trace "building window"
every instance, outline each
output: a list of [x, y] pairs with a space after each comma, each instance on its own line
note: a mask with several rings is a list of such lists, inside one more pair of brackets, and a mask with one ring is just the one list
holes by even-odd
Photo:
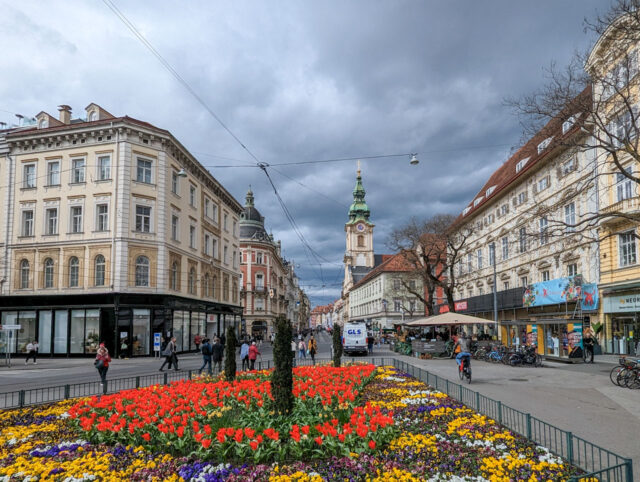
[[550, 277], [550, 272], [547, 270], [543, 271], [542, 270], [541, 277], [543, 282], [549, 281]]
[[46, 231], [46, 235], [54, 235], [58, 233], [58, 208], [48, 208], [45, 213]]
[[225, 231], [228, 231], [228, 214], [225, 213], [224, 215], [223, 222], [223, 227]]
[[544, 190], [548, 188], [549, 186], [549, 177], [547, 176], [538, 181], [538, 190], [539, 192]]
[[49, 124], [48, 122], [48, 118], [44, 117], [39, 122], [38, 127], [41, 128], [47, 128]]
[[204, 277], [203, 291], [203, 295], [206, 297], [210, 296], [210, 277], [208, 273], [206, 273]]
[[209, 234], [205, 234], [204, 237], [204, 244], [203, 248], [205, 256], [206, 255], [210, 255], [210, 243], [211, 238]]
[[401, 280], [396, 278], [394, 279], [393, 280], [393, 286], [394, 290], [399, 290], [401, 287]]
[[233, 268], [238, 268], [237, 256], [237, 252], [235, 251], [233, 251], [232, 256], [232, 262]]
[[170, 284], [172, 290], [177, 290], [178, 288], [178, 266], [177, 262], [174, 262], [171, 267], [171, 270], [170, 277], [171, 275]]
[[263, 254], [261, 252], [257, 252], [256, 255], [256, 264], [263, 264]]
[[25, 164], [23, 167], [23, 188], [27, 189], [28, 188], [36, 188], [36, 164]]
[[20, 289], [29, 289], [29, 281], [30, 269], [28, 260], [23, 259], [20, 264]]
[[94, 286], [105, 286], [105, 257], [100, 254], [95, 257], [94, 272]]
[[82, 214], [82, 206], [73, 206], [70, 210], [71, 233], [81, 233], [83, 229]]
[[518, 193], [517, 204], [519, 205], [523, 204], [526, 202], [527, 198], [526, 192], [525, 191]]
[[44, 262], [44, 288], [54, 288], [54, 262], [52, 258], [47, 258]]
[[509, 211], [509, 207], [508, 204], [503, 204], [500, 209], [500, 215], [502, 216], [506, 215]]
[[177, 172], [173, 171], [172, 172], [172, 181], [171, 192], [177, 195], [179, 194], [179, 177]]
[[570, 116], [569, 118], [562, 123], [562, 133], [564, 134], [568, 132], [575, 123], [575, 116]]
[[150, 227], [151, 217], [151, 207], [136, 205], [136, 231], [149, 233], [151, 231]]
[[[627, 177], [621, 173], [616, 173], [616, 188], [617, 202], [623, 201], [623, 200], [631, 198], [633, 195], [633, 189], [632, 180]], [[632, 167], [628, 167], [624, 170], [631, 175], [632, 172]]]
[[196, 227], [191, 225], [189, 235], [190, 235], [190, 239], [189, 243], [190, 247], [195, 249], [196, 247]]
[[214, 238], [212, 238], [212, 251], [211, 253], [212, 257], [217, 258], [218, 258], [218, 240]]
[[573, 158], [563, 164], [562, 169], [562, 173], [563, 175], [567, 175], [571, 173], [572, 171], [576, 170], [577, 162], [577, 158]]
[[256, 288], [259, 289], [263, 289], [264, 287], [264, 279], [262, 274], [257, 274], [256, 277]]
[[98, 156], [98, 180], [107, 180], [111, 179], [111, 157], [107, 155], [108, 156]]
[[521, 160], [517, 162], [516, 167], [516, 173], [520, 172], [529, 160], [529, 157], [526, 158]]
[[234, 219], [232, 229], [232, 234], [233, 236], [237, 236], [237, 223]]
[[483, 256], [482, 249], [478, 249], [477, 252], [477, 268], [480, 269], [483, 267]]
[[195, 294], [195, 289], [196, 279], [195, 269], [191, 268], [189, 271], [188, 285], [189, 293], [191, 294]]
[[471, 273], [472, 271], [472, 254], [470, 253], [468, 253], [467, 258], [467, 273]]
[[172, 240], [176, 241], [178, 240], [179, 230], [179, 220], [178, 216], [174, 215], [172, 215], [171, 228], [171, 232]]
[[503, 290], [508, 290], [510, 285], [509, 282], [510, 281], [506, 281], [504, 282], [503, 283]]
[[628, 266], [636, 264], [637, 260], [636, 253], [636, 242], [634, 230], [629, 232], [623, 233], [618, 235], [619, 245], [619, 266], [622, 267]]
[[357, 246], [360, 247], [365, 247], [364, 236], [362, 235], [358, 235], [357, 238]]
[[566, 205], [564, 210], [565, 212], [565, 216], [566, 232], [575, 232], [576, 226], [575, 227], [576, 222], [575, 213], [575, 203], [571, 203]]
[[397, 299], [395, 299], [393, 300], [394, 304], [394, 311], [397, 312], [401, 312], [402, 310], [402, 304], [401, 300]]
[[540, 154], [550, 145], [552, 138], [553, 137], [550, 137], [546, 139], [539, 144], [538, 143], [537, 150], [538, 154]]
[[519, 243], [520, 253], [523, 253], [527, 251], [527, 238], [526, 229], [527, 228], [523, 227], [519, 229]]
[[226, 246], [224, 246], [223, 251], [223, 260], [224, 264], [228, 264], [228, 247]]
[[547, 244], [548, 240], [548, 220], [546, 216], [542, 216], [539, 221], [540, 235], [540, 245], [543, 245]]
[[135, 286], [140, 287], [148, 287], [149, 285], [150, 264], [149, 259], [145, 256], [140, 256], [136, 258], [135, 273]]
[[495, 249], [496, 247], [494, 242], [493, 242], [489, 244], [489, 265], [492, 266], [495, 264]]
[[71, 257], [69, 261], [69, 272], [68, 287], [79, 287], [79, 261], [77, 257]]
[[478, 291], [478, 295], [480, 296], [484, 294], [484, 290], [483, 287], [479, 287]]
[[60, 185], [60, 161], [52, 161], [47, 164], [47, 186], [55, 186]]
[[85, 173], [86, 163], [84, 158], [79, 159], [72, 159], [72, 172], [71, 183], [85, 183]]
[[255, 301], [255, 309], [259, 311], [263, 310], [264, 308], [264, 300], [261, 298], [256, 298]]
[[34, 210], [26, 210], [22, 212], [22, 236], [34, 236]]
[[108, 212], [108, 204], [97, 204], [96, 207], [96, 231], [109, 231]]
[[507, 238], [506, 236], [502, 238], [502, 258], [503, 260], [507, 260], [509, 256], [509, 243], [508, 236]]
[[[409, 283], [409, 287], [410, 289], [415, 291], [416, 289], [416, 282], [415, 280], [411, 280]], [[434, 267], [432, 267], [432, 275], [433, 273]]]
[[195, 207], [196, 205], [196, 187], [190, 184], [189, 203], [192, 207]]
[[414, 300], [410, 300], [409, 303], [409, 310], [411, 313], [415, 312], [416, 308], [416, 301]]
[[144, 159], [137, 158], [137, 173], [136, 180], [137, 182], [150, 184], [152, 181], [152, 161]]
[[525, 288], [528, 286], [528, 280], [527, 276], [523, 276], [520, 278], [521, 282], [521, 286]]
[[205, 197], [204, 202], [204, 212], [206, 217], [210, 218], [212, 217], [211, 212], [211, 200]]
[[96, 111], [92, 111], [89, 115], [89, 122], [93, 122], [97, 120], [98, 120], [97, 112]]
[[567, 264], [567, 273], [569, 277], [572, 277], [577, 275], [578, 274], [577, 267], [577, 263]]

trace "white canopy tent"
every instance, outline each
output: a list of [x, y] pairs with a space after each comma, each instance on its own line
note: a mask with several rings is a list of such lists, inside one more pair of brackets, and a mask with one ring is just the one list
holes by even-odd
[[465, 324], [494, 324], [494, 321], [481, 318], [453, 312], [448, 312], [443, 314], [414, 320], [404, 325], [410, 327], [417, 327], [436, 326]]

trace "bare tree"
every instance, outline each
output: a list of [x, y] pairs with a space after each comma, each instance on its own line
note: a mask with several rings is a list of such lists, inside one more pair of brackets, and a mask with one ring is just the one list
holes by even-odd
[[472, 233], [470, 228], [462, 228], [456, 224], [456, 217], [448, 214], [437, 214], [429, 219], [421, 221], [414, 219], [404, 226], [398, 228], [391, 233], [388, 243], [390, 249], [404, 254], [405, 258], [412, 267], [411, 274], [422, 280], [424, 287], [422, 292], [414, 287], [405, 279], [401, 280], [405, 289], [425, 304], [429, 316], [435, 314], [436, 290], [441, 288], [451, 311], [455, 311], [454, 292], [457, 286], [457, 280], [455, 268], [461, 261], [462, 252], [465, 248], [467, 241]]
[[[573, 194], [574, 198], [591, 189], [600, 201], [611, 193], [611, 185], [615, 184], [615, 202], [603, 209], [594, 209], [581, 215], [572, 225], [561, 218], [549, 216], [548, 236], [578, 233], [583, 237], [601, 239], [603, 234], [596, 229], [603, 221], [613, 219], [627, 220], [636, 223], [640, 221], [638, 209], [629, 210], [625, 200], [637, 197], [640, 173], [637, 167], [640, 160], [640, 75], [640, 0], [617, 0], [610, 10], [592, 20], [585, 20], [585, 31], [599, 35], [599, 39], [591, 51], [575, 54], [573, 59], [564, 69], [552, 64], [547, 71], [547, 83], [538, 91], [516, 99], [507, 99], [506, 103], [515, 109], [520, 118], [525, 138], [554, 136], [551, 144], [589, 153], [593, 163], [589, 168], [593, 174], [584, 178]], [[559, 206], [541, 206], [537, 214], [552, 213]], [[572, 132], [565, 136], [565, 127]], [[563, 135], [557, 135], [561, 125]], [[566, 196], [561, 202], [567, 203]]]

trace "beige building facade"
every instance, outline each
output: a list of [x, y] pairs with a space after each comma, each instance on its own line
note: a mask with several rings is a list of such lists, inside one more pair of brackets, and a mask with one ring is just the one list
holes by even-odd
[[99, 340], [105, 342], [112, 353], [128, 356], [153, 355], [160, 336], [176, 336], [180, 352], [195, 349], [193, 337], [221, 333], [225, 326], [240, 320], [239, 286], [240, 282], [238, 224], [242, 205], [167, 131], [129, 117], [116, 117], [94, 103], [85, 108], [85, 118], [74, 120], [69, 106], [60, 106], [58, 118], [41, 111], [31, 128], [10, 130], [4, 136], [6, 149], [1, 169], [10, 181], [1, 194], [7, 203], [0, 229], [4, 230], [6, 271], [0, 299], [3, 324], [20, 324], [18, 335], [6, 349], [19, 354], [29, 340], [38, 339], [41, 353], [66, 356], [94, 354]]

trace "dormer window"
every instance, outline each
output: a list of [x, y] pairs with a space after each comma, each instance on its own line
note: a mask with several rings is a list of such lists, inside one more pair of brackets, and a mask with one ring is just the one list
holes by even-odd
[[576, 115], [571, 115], [567, 120], [563, 122], [562, 127], [562, 133], [565, 134], [572, 128], [575, 123], [576, 119]]
[[463, 210], [462, 215], [465, 216], [471, 209], [471, 207], [467, 206], [469, 207], [467, 207]]
[[479, 204], [481, 203], [484, 198], [485, 197], [481, 196], [480, 197], [474, 200], [473, 206], [475, 207]]
[[98, 119], [98, 115], [96, 111], [95, 110], [90, 112], [88, 120], [90, 122], [97, 121]]
[[492, 186], [486, 190], [485, 195], [487, 197], [488, 197], [495, 191], [496, 187], [497, 186]]
[[48, 118], [47, 117], [43, 117], [39, 122], [38, 124], [38, 128], [42, 129], [44, 128], [48, 128], [49, 126]]
[[537, 150], [538, 154], [541, 154], [549, 145], [551, 143], [552, 137], [550, 137], [546, 139], [539, 144], [538, 143]]
[[530, 158], [530, 156], [519, 161], [516, 165], [516, 173], [520, 172], [526, 164]]

